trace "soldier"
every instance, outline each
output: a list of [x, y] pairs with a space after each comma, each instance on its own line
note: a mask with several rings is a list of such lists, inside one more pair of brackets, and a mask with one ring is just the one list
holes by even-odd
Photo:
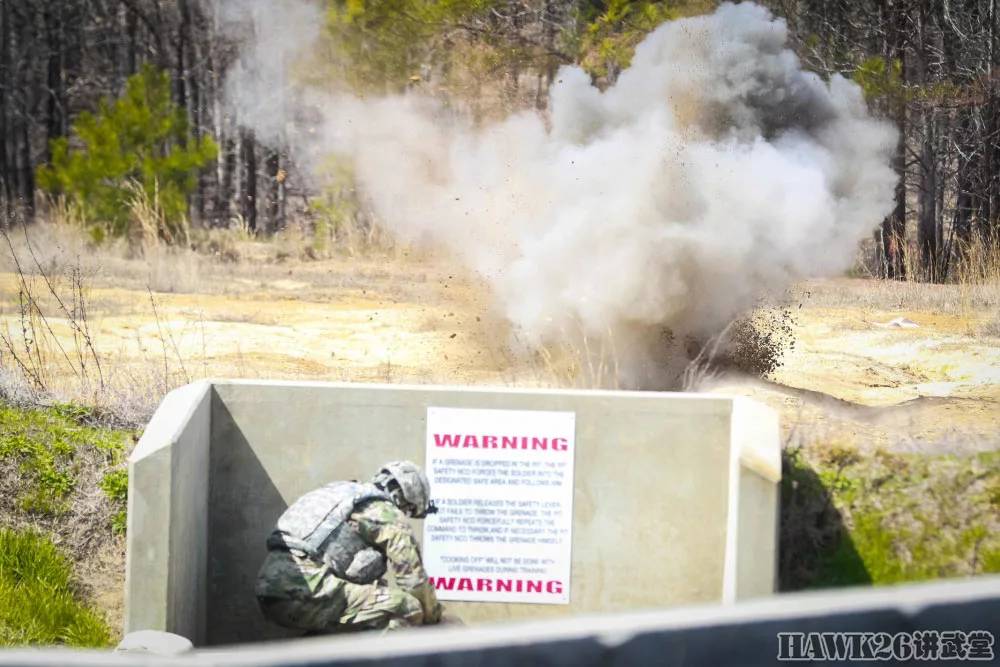
[[[386, 629], [439, 623], [442, 610], [422, 564], [419, 548], [406, 517], [421, 518], [437, 510], [429, 500], [429, 482], [418, 466], [406, 460], [384, 464], [370, 483], [334, 482], [302, 496], [284, 512], [267, 541], [268, 553], [257, 577], [256, 594], [264, 615], [275, 623], [315, 634], [370, 629]], [[389, 586], [384, 578], [387, 560], [395, 579], [395, 587]]]

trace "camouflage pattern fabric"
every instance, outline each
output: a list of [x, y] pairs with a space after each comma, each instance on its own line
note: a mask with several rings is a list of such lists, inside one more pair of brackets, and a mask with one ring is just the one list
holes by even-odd
[[393, 628], [435, 623], [440, 620], [441, 608], [423, 567], [419, 547], [404, 514], [393, 503], [374, 499], [356, 510], [349, 519], [366, 542], [385, 554], [396, 585], [392, 587], [383, 579], [367, 585], [354, 584], [337, 578], [326, 564], [310, 559], [304, 552], [294, 549], [269, 551], [258, 575], [256, 591], [262, 610], [269, 619], [283, 626], [318, 632], [333, 632], [377, 628]]

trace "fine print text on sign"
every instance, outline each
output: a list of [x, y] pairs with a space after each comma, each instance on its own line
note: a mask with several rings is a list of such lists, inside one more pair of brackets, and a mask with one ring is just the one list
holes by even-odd
[[427, 413], [426, 469], [439, 513], [429, 516], [424, 523], [424, 561], [439, 598], [446, 600], [564, 604], [569, 603], [571, 558], [573, 482], [575, 443], [575, 413], [568, 412], [442, 408], [430, 407]]

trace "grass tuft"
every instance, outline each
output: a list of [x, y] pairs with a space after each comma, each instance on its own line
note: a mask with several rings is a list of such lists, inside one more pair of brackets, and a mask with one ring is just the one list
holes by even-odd
[[59, 644], [80, 647], [105, 647], [111, 643], [111, 632], [104, 619], [78, 599], [72, 587], [70, 562], [46, 536], [32, 531], [16, 531], [0, 528], [0, 646], [37, 645]]
[[106, 468], [100, 487], [116, 506], [123, 507], [127, 490], [127, 472], [122, 468], [129, 440], [129, 433], [86, 425], [90, 412], [73, 406], [61, 405], [45, 409], [24, 409], [0, 402], [0, 461], [14, 467], [18, 478], [14, 488], [7, 491], [15, 494], [17, 507], [28, 513], [55, 516], [67, 513], [69, 501], [83, 467], [96, 459]]
[[128, 471], [124, 468], [118, 468], [105, 474], [99, 483], [99, 487], [112, 502], [119, 508], [111, 517], [112, 530], [117, 534], [124, 534], [127, 521], [127, 517], [125, 507], [127, 499], [128, 485]]

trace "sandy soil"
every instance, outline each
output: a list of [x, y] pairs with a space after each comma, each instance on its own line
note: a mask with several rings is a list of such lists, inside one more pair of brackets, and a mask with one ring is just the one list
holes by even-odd
[[[123, 273], [94, 276], [88, 294], [90, 327], [99, 350], [112, 366], [172, 384], [196, 377], [257, 377], [518, 386], [557, 384], [561, 379], [537, 360], [512, 352], [507, 327], [492, 311], [486, 289], [439, 261], [400, 258], [390, 261], [352, 258], [317, 262], [244, 266], [217, 277], [202, 268], [202, 293], [148, 292], [139, 276]], [[796, 346], [769, 382], [728, 375], [711, 380], [709, 390], [753, 395], [780, 410], [787, 438], [803, 434], [863, 446], [959, 451], [998, 446], [1000, 417], [1000, 338], [980, 333], [981, 325], [997, 314], [995, 308], [934, 308], [930, 301], [917, 310], [888, 297], [892, 309], [861, 296], [878, 288], [873, 282], [846, 280], [811, 282], [800, 306], [794, 309]], [[0, 326], [17, 330], [17, 280], [13, 274], [0, 273]], [[49, 323], [66, 348], [72, 350], [70, 325], [56, 316]], [[885, 325], [900, 316], [917, 325], [911, 329]]]

